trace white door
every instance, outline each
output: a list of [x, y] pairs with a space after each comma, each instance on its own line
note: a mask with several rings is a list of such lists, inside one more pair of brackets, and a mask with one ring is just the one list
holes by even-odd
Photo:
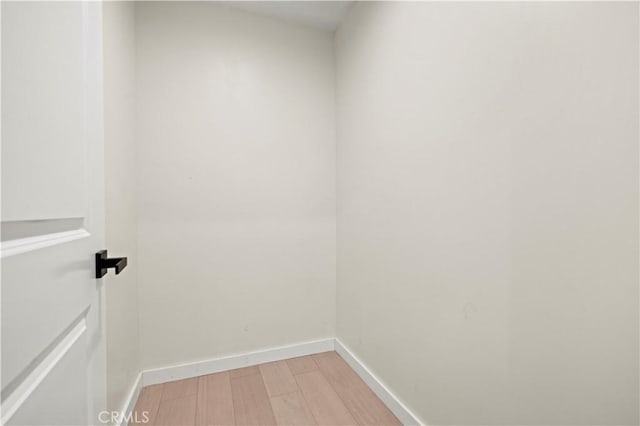
[[1, 2], [2, 69], [2, 230], [1, 257], [2, 269], [1, 310], [2, 424], [75, 425], [98, 424], [98, 412], [105, 407], [105, 348], [103, 324], [103, 290], [101, 280], [95, 279], [94, 253], [103, 248], [103, 167], [101, 4], [96, 2]]

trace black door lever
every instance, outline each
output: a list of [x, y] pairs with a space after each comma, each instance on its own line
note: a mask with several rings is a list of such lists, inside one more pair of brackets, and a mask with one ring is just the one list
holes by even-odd
[[115, 273], [118, 274], [127, 266], [127, 257], [115, 258], [107, 258], [107, 250], [102, 250], [97, 252], [95, 256], [96, 260], [95, 270], [96, 274], [96, 278], [101, 278], [107, 273], [109, 268], [115, 268]]

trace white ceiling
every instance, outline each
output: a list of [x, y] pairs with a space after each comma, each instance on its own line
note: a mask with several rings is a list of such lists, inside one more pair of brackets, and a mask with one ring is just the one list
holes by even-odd
[[346, 15], [353, 1], [231, 1], [226, 3], [234, 7], [259, 14], [299, 23], [323, 29], [332, 31], [336, 29]]

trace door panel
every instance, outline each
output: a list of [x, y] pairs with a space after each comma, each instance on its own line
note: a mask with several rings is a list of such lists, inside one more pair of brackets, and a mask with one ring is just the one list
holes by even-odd
[[57, 3], [36, 3], [3, 2], [2, 36], [2, 105], [3, 113], [2, 128], [3, 140], [11, 143], [3, 144], [2, 181], [2, 221], [14, 221], [82, 217], [86, 215], [86, 203], [84, 131], [81, 120], [85, 98], [83, 29], [82, 25], [84, 9], [81, 2]]
[[[11, 404], [16, 410], [9, 423], [23, 425], [42, 424], [42, 419], [46, 419], [49, 424], [56, 425], [64, 425], [69, 424], [84, 425], [92, 423], [88, 419], [88, 395], [84, 390], [88, 381], [86, 369], [76, 367], [87, 364], [86, 353], [84, 349], [87, 345], [86, 323], [83, 318], [68, 336], [48, 354], [51, 358], [40, 363], [41, 368], [36, 370], [22, 382], [25, 389], [20, 389], [14, 395], [29, 395], [24, 401], [16, 401]], [[64, 387], [60, 388], [60, 383], [64, 383]], [[28, 388], [33, 388], [30, 393]]]
[[[3, 274], [2, 299], [2, 384], [3, 388], [25, 370], [35, 357], [52, 343], [64, 337], [64, 331], [80, 317], [84, 317], [88, 302], [95, 291], [95, 285], [88, 284], [92, 279], [93, 265], [90, 256], [83, 260], [69, 261], [70, 252], [83, 251], [91, 253], [91, 248], [88, 243], [91, 238], [89, 236], [74, 242], [65, 243], [49, 248], [35, 250], [19, 255], [4, 257], [2, 261]], [[15, 283], [13, 277], [20, 277]]]
[[99, 411], [105, 408], [105, 368], [102, 282], [94, 278], [94, 253], [103, 248], [103, 164], [101, 4], [97, 2], [1, 2], [2, 21], [2, 238], [0, 255], [2, 262], [2, 424], [52, 425], [97, 424]]

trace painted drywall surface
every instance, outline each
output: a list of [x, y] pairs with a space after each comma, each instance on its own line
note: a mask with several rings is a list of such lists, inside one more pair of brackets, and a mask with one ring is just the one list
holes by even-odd
[[163, 366], [332, 336], [335, 332], [335, 174], [334, 73], [332, 34], [215, 4], [215, 3], [139, 3], [136, 7], [138, 165], [140, 282], [140, 338], [143, 369]]
[[129, 261], [126, 269], [116, 276], [111, 272], [105, 277], [106, 301], [108, 410], [120, 410], [140, 371], [139, 355], [138, 314], [136, 204], [136, 152], [134, 120], [135, 66], [135, 35], [134, 4], [129, 2], [104, 2], [103, 7], [105, 137], [106, 243], [110, 256], [127, 256]]
[[336, 36], [338, 113], [338, 253], [337, 334], [403, 401], [429, 424], [638, 424], [638, 5], [630, 3], [387, 3], [358, 3]]

